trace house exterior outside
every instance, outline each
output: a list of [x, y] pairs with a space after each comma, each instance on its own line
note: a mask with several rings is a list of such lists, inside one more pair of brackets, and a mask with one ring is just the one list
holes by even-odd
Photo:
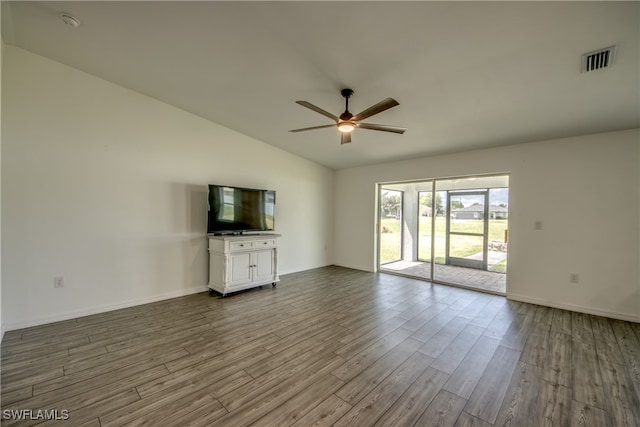
[[[471, 206], [460, 208], [452, 209], [452, 219], [484, 219], [484, 205], [479, 203]], [[489, 219], [508, 219], [508, 208], [503, 206], [495, 205], [489, 205]]]
[[420, 216], [432, 217], [432, 208], [428, 206], [424, 205], [420, 205]]

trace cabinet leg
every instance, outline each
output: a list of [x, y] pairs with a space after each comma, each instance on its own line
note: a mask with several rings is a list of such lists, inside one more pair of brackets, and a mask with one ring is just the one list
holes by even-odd
[[210, 288], [209, 289], [209, 296], [211, 297], [216, 296], [219, 298], [223, 298], [227, 295], [222, 293], [221, 293]]
[[277, 283], [275, 282], [273, 282], [272, 285], [272, 287], [276, 287]]

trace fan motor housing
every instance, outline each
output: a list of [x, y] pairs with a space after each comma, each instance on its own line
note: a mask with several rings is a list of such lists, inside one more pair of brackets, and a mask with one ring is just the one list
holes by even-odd
[[348, 88], [345, 88], [341, 90], [341, 94], [344, 98], [348, 98], [352, 96], [354, 92], [353, 90]]

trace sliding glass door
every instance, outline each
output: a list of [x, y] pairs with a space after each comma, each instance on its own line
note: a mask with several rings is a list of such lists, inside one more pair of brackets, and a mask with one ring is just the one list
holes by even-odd
[[461, 177], [409, 182], [379, 184], [378, 266], [381, 271], [504, 294], [506, 289], [508, 226], [509, 175], [488, 175], [484, 176]]

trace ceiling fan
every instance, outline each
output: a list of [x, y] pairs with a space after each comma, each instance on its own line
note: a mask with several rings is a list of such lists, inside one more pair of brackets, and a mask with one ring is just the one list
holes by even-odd
[[355, 115], [351, 114], [348, 110], [348, 105], [349, 99], [355, 92], [351, 89], [346, 88], [341, 90], [341, 94], [345, 99], [345, 110], [339, 117], [332, 114], [323, 109], [312, 104], [306, 101], [296, 101], [296, 103], [319, 113], [335, 121], [335, 124], [317, 126], [291, 130], [288, 132], [298, 132], [325, 128], [336, 127], [341, 133], [341, 144], [351, 143], [351, 133], [354, 129], [358, 128], [403, 134], [406, 130], [405, 128], [377, 124], [363, 123], [360, 121], [391, 108], [400, 104], [392, 98], [387, 98]]

